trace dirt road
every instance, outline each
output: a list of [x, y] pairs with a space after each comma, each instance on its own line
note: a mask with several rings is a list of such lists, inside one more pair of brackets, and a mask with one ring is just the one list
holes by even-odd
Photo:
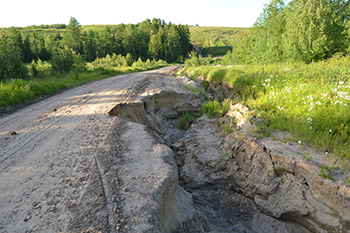
[[125, 97], [125, 89], [144, 79], [166, 75], [175, 68], [168, 67], [159, 70], [134, 74], [121, 75], [84, 85], [49, 98], [0, 119], [0, 232], [71, 232], [84, 230], [84, 226], [90, 225], [89, 231], [114, 231], [116, 225], [123, 225], [123, 218], [115, 218], [118, 200], [118, 177], [113, 177], [115, 185], [108, 188], [103, 184], [110, 181], [106, 175], [106, 165], [109, 161], [99, 160], [99, 155], [108, 152], [116, 156], [126, 148], [122, 141], [113, 142], [118, 145], [111, 153], [108, 136], [114, 134], [114, 140], [118, 140], [118, 136], [125, 127], [125, 123], [115, 117], [107, 115], [110, 110]]

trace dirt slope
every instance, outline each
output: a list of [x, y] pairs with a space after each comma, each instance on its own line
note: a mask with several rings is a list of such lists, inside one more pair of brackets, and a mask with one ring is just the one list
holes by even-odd
[[[0, 232], [71, 232], [85, 230], [84, 226], [91, 226], [89, 232], [100, 231], [114, 231], [111, 226], [123, 225], [123, 218], [117, 216], [118, 200], [118, 176], [111, 181], [106, 174], [106, 165], [111, 163], [100, 158], [102, 153], [111, 153], [116, 156], [126, 149], [126, 142], [118, 139], [127, 124], [108, 114], [111, 109], [125, 98], [125, 89], [150, 77], [160, 77], [170, 73], [175, 67], [169, 67], [159, 70], [118, 76], [95, 82], [73, 89], [47, 99], [0, 119]], [[113, 138], [115, 147], [111, 151], [110, 138]], [[106, 182], [110, 184], [107, 188]]]

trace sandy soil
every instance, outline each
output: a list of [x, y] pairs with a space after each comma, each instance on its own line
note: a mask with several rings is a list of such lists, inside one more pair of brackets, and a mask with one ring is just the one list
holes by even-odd
[[[115, 216], [118, 200], [117, 196], [118, 188], [118, 177], [114, 177], [114, 185], [107, 185], [106, 166], [111, 163], [99, 156], [104, 153], [113, 153], [113, 157], [124, 150], [123, 142], [118, 140], [118, 136], [125, 127], [125, 123], [115, 117], [109, 116], [108, 112], [125, 96], [124, 90], [141, 80], [170, 73], [175, 67], [169, 67], [158, 70], [134, 74], [121, 75], [84, 85], [44, 100], [0, 119], [0, 232], [78, 232], [82, 231], [97, 232], [113, 231], [111, 226], [122, 225], [124, 220]], [[110, 151], [110, 142], [119, 145], [114, 151]], [[107, 140], [110, 135], [114, 136], [114, 143]], [[87, 229], [83, 228], [89, 225], [94, 226]]]

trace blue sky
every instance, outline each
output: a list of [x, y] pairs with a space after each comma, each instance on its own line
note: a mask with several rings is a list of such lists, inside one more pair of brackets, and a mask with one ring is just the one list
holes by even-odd
[[75, 17], [82, 25], [101, 24], [111, 24], [130, 23], [134, 24], [142, 21], [146, 19], [159, 18], [171, 23], [205, 26], [246, 27], [252, 26], [257, 18], [263, 10], [264, 5], [270, 0], [176, 0], [169, 1], [163, 0], [100, 0], [96, 1], [84, 0], [61, 0], [57, 1], [43, 0], [6, 0], [1, 3], [0, 14], [0, 27], [23, 26], [46, 24], [63, 23], [68, 24], [69, 20], [71, 16]]

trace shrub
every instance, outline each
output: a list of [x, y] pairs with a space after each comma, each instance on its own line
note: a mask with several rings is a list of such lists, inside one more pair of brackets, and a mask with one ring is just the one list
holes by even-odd
[[37, 66], [34, 60], [33, 60], [31, 64], [31, 75], [35, 77], [39, 76], [39, 72], [37, 68]]
[[186, 68], [191, 67], [195, 67], [205, 65], [209, 65], [211, 62], [211, 56], [204, 58], [200, 56], [194, 51], [193, 50], [190, 54], [189, 52], [189, 57], [184, 63]]
[[35, 63], [34, 59], [31, 64], [31, 69], [30, 69], [32, 77], [40, 77], [49, 76], [51, 68], [51, 64], [44, 62], [40, 59], [38, 59]]
[[53, 74], [62, 73], [66, 73], [70, 72], [73, 68], [75, 61], [74, 55], [72, 50], [66, 47], [61, 49], [56, 49], [53, 53], [52, 60], [51, 58], [52, 72]]

